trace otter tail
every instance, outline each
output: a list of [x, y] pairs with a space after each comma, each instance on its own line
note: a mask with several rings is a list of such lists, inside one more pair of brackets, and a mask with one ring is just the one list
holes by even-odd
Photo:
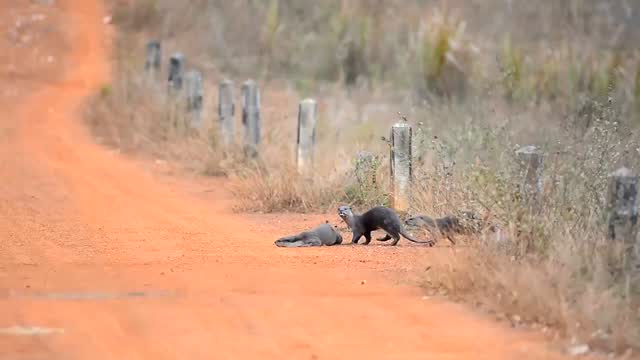
[[414, 239], [403, 230], [402, 229], [399, 233], [405, 238], [408, 240], [413, 242], [416, 243], [428, 244], [429, 246], [433, 246], [434, 244], [435, 243], [431, 240], [425, 241], [418, 241]]

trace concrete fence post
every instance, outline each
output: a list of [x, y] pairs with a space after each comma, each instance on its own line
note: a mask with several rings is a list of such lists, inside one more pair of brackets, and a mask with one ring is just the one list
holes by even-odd
[[146, 48], [145, 71], [149, 79], [155, 80], [160, 72], [161, 68], [161, 45], [159, 41], [154, 41], [147, 42]]
[[298, 125], [297, 138], [297, 151], [296, 156], [298, 172], [301, 173], [307, 173], [311, 168], [313, 164], [313, 160], [315, 141], [317, 117], [317, 102], [313, 99], [305, 99], [299, 103]]
[[191, 70], [185, 76], [187, 111], [190, 117], [190, 124], [191, 128], [198, 129], [202, 126], [203, 93], [203, 83], [202, 74], [196, 70]]
[[261, 130], [260, 127], [260, 95], [258, 87], [254, 80], [246, 80], [242, 86], [242, 106], [243, 110], [242, 117], [242, 121], [244, 128], [244, 150], [246, 155], [251, 158], [254, 158], [258, 156], [258, 147], [260, 143]]
[[228, 148], [233, 143], [234, 133], [234, 117], [235, 113], [234, 92], [234, 85], [232, 81], [224, 79], [219, 86], [219, 99], [218, 110], [220, 125], [224, 146]]
[[412, 167], [412, 153], [411, 149], [412, 135], [412, 128], [407, 122], [398, 122], [392, 126], [390, 136], [391, 147], [390, 158], [390, 164], [392, 188], [391, 193], [391, 205], [397, 212], [407, 212], [411, 205]]
[[181, 91], [183, 86], [184, 66], [184, 57], [181, 53], [177, 53], [171, 56], [169, 64], [169, 74], [168, 78], [169, 86], [169, 91], [175, 95]]
[[638, 209], [638, 176], [631, 171], [630, 169], [623, 167], [610, 174], [610, 179], [608, 195], [608, 234], [610, 238], [620, 240], [635, 245], [637, 231]]
[[182, 122], [184, 118], [184, 109], [179, 108], [182, 101], [182, 93], [184, 70], [184, 56], [180, 53], [175, 53], [169, 58], [168, 81], [168, 85], [166, 101], [167, 109], [167, 114], [169, 121], [173, 127], [177, 128], [182, 127]]
[[520, 194], [525, 205], [525, 206], [529, 206], [536, 210], [540, 210], [540, 204], [543, 187], [543, 180], [542, 176], [543, 166], [543, 153], [538, 147], [531, 145], [520, 148], [515, 152], [520, 169], [520, 177], [522, 181], [520, 185]]
[[[608, 194], [608, 217], [607, 221], [608, 229], [608, 237], [613, 240], [617, 240], [622, 243], [624, 250], [623, 262], [622, 266], [626, 269], [636, 270], [640, 268], [640, 244], [637, 239], [638, 203], [638, 176], [628, 168], [623, 167], [610, 174], [610, 178]], [[630, 279], [627, 275], [626, 284], [626, 292], [630, 293]]]

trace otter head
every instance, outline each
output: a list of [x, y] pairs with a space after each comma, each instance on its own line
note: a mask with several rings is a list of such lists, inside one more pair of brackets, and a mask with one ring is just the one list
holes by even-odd
[[345, 205], [338, 207], [338, 214], [343, 221], [350, 227], [351, 227], [351, 221], [354, 216], [353, 212], [350, 206]]
[[409, 226], [416, 227], [424, 226], [427, 224], [426, 223], [421, 217], [417, 216], [413, 217], [411, 217], [405, 220], [405, 224]]
[[347, 218], [353, 217], [353, 212], [350, 206], [345, 205], [338, 207], [338, 214], [342, 219], [346, 221]]
[[341, 235], [337, 226], [329, 224], [329, 223], [328, 219], [325, 224], [329, 226], [334, 235], [336, 240], [334, 244], [341, 244], [343, 240], [342, 236]]

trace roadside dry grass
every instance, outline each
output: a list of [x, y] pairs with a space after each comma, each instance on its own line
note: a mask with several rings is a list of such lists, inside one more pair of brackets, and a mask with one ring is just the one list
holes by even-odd
[[[335, 211], [336, 204], [349, 203], [361, 209], [388, 202], [389, 147], [382, 139], [402, 112], [414, 126], [414, 203], [411, 212], [439, 216], [462, 210], [472, 210], [500, 228], [499, 236], [491, 232], [469, 239], [470, 250], [453, 257], [450, 264], [425, 275], [425, 286], [482, 305], [519, 323], [528, 322], [561, 330], [564, 335], [602, 350], [623, 353], [630, 348], [640, 349], [640, 276], [637, 270], [622, 267], [621, 245], [605, 240], [606, 191], [610, 172], [623, 165], [640, 171], [640, 141], [637, 134], [640, 56], [630, 44], [638, 40], [637, 5], [631, 2], [579, 1], [529, 3], [493, 0], [479, 4], [469, 1], [401, 1], [381, 2], [328, 0], [323, 2], [275, 0], [262, 2], [190, 1], [177, 6], [173, 1], [141, 1], [114, 9], [114, 20], [120, 28], [114, 80], [89, 104], [87, 120], [97, 136], [112, 146], [183, 164], [187, 169], [206, 174], [228, 176], [240, 211]], [[164, 82], [151, 87], [141, 76], [144, 42], [151, 38], [162, 39], [165, 57], [175, 51], [185, 52], [188, 66], [205, 72], [205, 128], [199, 133], [185, 133], [180, 110], [172, 113], [165, 97]], [[248, 77], [259, 79], [263, 101], [263, 136], [259, 161], [248, 161], [234, 148], [225, 157], [217, 136], [217, 82], [227, 76], [238, 84]], [[308, 95], [317, 98], [320, 112], [315, 169], [312, 177], [299, 176], [293, 165], [297, 102]], [[538, 144], [545, 152], [543, 211], [534, 215], [527, 211], [518, 194], [522, 178], [513, 152], [521, 145]], [[375, 156], [375, 162], [363, 165], [359, 156], [363, 150]]]

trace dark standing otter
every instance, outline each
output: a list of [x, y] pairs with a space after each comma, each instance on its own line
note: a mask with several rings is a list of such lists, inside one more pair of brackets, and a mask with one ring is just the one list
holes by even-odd
[[393, 209], [381, 206], [374, 207], [361, 215], [354, 214], [351, 208], [347, 205], [338, 207], [338, 214], [352, 231], [353, 234], [352, 243], [356, 244], [363, 235], [365, 238], [365, 245], [369, 244], [371, 240], [371, 232], [380, 229], [384, 230], [387, 234], [384, 238], [378, 238], [379, 241], [386, 241], [394, 238], [390, 245], [396, 245], [399, 241], [401, 235], [408, 240], [417, 243], [424, 243], [432, 246], [436, 243], [432, 241], [421, 242], [414, 239], [405, 232], [400, 219]]
[[311, 230], [302, 232], [296, 235], [283, 237], [275, 241], [275, 245], [279, 247], [298, 247], [325, 246], [337, 245], [342, 243], [342, 237], [328, 222]]

